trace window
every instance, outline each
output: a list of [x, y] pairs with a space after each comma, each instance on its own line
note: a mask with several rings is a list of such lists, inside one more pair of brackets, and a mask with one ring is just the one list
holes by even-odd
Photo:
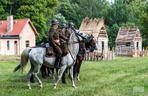
[[29, 40], [27, 40], [26, 43], [26, 47], [30, 47]]
[[104, 50], [104, 41], [102, 41], [102, 53]]
[[139, 42], [137, 42], [136, 45], [137, 50], [139, 50]]
[[17, 56], [18, 52], [18, 46], [17, 41], [14, 41], [14, 52]]
[[126, 42], [126, 46], [130, 46], [131, 44], [131, 42]]
[[14, 44], [17, 44], [17, 41], [14, 41]]
[[10, 41], [7, 41], [7, 50], [11, 49], [10, 48]]

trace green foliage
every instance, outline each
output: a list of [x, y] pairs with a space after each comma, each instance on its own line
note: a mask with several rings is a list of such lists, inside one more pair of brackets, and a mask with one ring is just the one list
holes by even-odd
[[142, 14], [141, 22], [141, 26], [142, 36], [144, 37], [143, 40], [143, 44], [144, 46], [148, 46], [148, 38], [147, 40], [148, 36], [148, 2], [147, 2], [144, 14]]
[[67, 21], [64, 16], [60, 13], [57, 14], [52, 17], [56, 19], [57, 19], [59, 23], [59, 25], [62, 25], [63, 23], [67, 24]]
[[47, 41], [46, 40], [46, 35], [49, 28], [49, 20], [52, 18], [57, 6], [58, 6], [58, 0], [2, 0], [1, 2], [0, 0], [0, 5], [4, 5], [1, 7], [0, 8], [1, 10], [0, 13], [4, 11], [1, 9], [6, 9], [4, 10], [6, 14], [5, 16], [5, 14], [1, 16], [1, 18], [5, 17], [6, 18], [7, 13], [9, 13], [13, 15], [14, 15], [14, 17], [18, 19], [21, 18], [30, 18], [36, 28], [39, 33], [39, 38], [38, 36], [37, 42]]
[[79, 24], [77, 23], [81, 23], [79, 21], [79, 16], [77, 12], [78, 12], [79, 8], [79, 6], [75, 3], [73, 3], [68, 0], [62, 0], [60, 5], [59, 12], [60, 13], [64, 16], [66, 20], [70, 22], [71, 21], [73, 21], [75, 24], [76, 26], [77, 24], [77, 28]]
[[108, 36], [109, 40], [109, 47], [112, 49], [115, 45], [115, 41], [118, 33], [119, 27], [119, 25], [118, 24], [114, 24], [114, 25], [110, 27], [106, 26], [109, 37]]
[[[105, 17], [105, 19], [106, 23], [105, 23], [109, 28], [110, 29], [108, 33], [109, 35], [109, 39], [112, 41], [109, 41], [109, 44], [111, 48], [113, 43], [114, 46], [114, 39], [117, 33], [112, 30], [113, 26], [116, 24], [120, 27], [130, 27], [135, 26], [139, 27], [143, 37], [143, 40], [147, 39], [147, 38], [143, 36], [147, 34], [147, 31], [145, 30], [146, 26], [145, 27], [146, 22], [145, 21], [147, 20], [144, 20], [145, 16], [143, 16], [146, 12], [145, 13], [146, 5], [148, 5], [145, 0], [130, 0], [132, 1], [126, 0], [115, 0], [115, 2], [111, 4], [110, 3], [110, 8], [108, 9], [108, 13]], [[146, 42], [145, 40], [144, 42]]]

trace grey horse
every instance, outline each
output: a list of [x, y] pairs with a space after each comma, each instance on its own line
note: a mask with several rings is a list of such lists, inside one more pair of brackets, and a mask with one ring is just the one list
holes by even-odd
[[[20, 69], [23, 69], [26, 64], [27, 64], [29, 58], [31, 66], [31, 67], [27, 75], [27, 84], [29, 88], [30, 90], [31, 88], [30, 79], [33, 74], [34, 76], [38, 81], [39, 82], [39, 86], [42, 88], [43, 87], [42, 83], [37, 74], [38, 74], [42, 65], [43, 64], [51, 68], [54, 68], [55, 56], [51, 57], [47, 57], [45, 56], [46, 50], [46, 48], [38, 47], [36, 48], [31, 48], [25, 49], [23, 53], [21, 55], [21, 61], [19, 65], [14, 69], [14, 73], [15, 72]], [[89, 36], [85, 34], [78, 31], [76, 31], [71, 33], [70, 38], [68, 42], [68, 46], [69, 52], [67, 55], [62, 57], [61, 66], [59, 70], [58, 78], [56, 79], [54, 84], [54, 88], [56, 88], [58, 83], [60, 80], [63, 74], [63, 73], [67, 67], [70, 68], [70, 74], [72, 81], [72, 85], [75, 89], [76, 88], [75, 81], [73, 77], [73, 65], [75, 64], [77, 53], [78, 55], [79, 47], [79, 41], [82, 40], [82, 37], [86, 39], [86, 41], [89, 37]], [[78, 34], [80, 35], [75, 35]]]

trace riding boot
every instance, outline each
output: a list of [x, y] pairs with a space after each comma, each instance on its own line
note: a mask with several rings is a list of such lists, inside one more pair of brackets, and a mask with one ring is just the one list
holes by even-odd
[[58, 68], [61, 66], [61, 56], [57, 56], [55, 60], [55, 62], [54, 66]]

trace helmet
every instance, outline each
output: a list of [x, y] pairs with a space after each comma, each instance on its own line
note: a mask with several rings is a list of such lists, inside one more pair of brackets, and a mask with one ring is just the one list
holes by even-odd
[[59, 24], [58, 23], [57, 19], [52, 19], [51, 22], [52, 26], [53, 25]]
[[74, 27], [74, 23], [72, 22], [71, 21], [68, 25], [68, 27]]
[[67, 26], [64, 22], [61, 26], [61, 28], [66, 28]]

